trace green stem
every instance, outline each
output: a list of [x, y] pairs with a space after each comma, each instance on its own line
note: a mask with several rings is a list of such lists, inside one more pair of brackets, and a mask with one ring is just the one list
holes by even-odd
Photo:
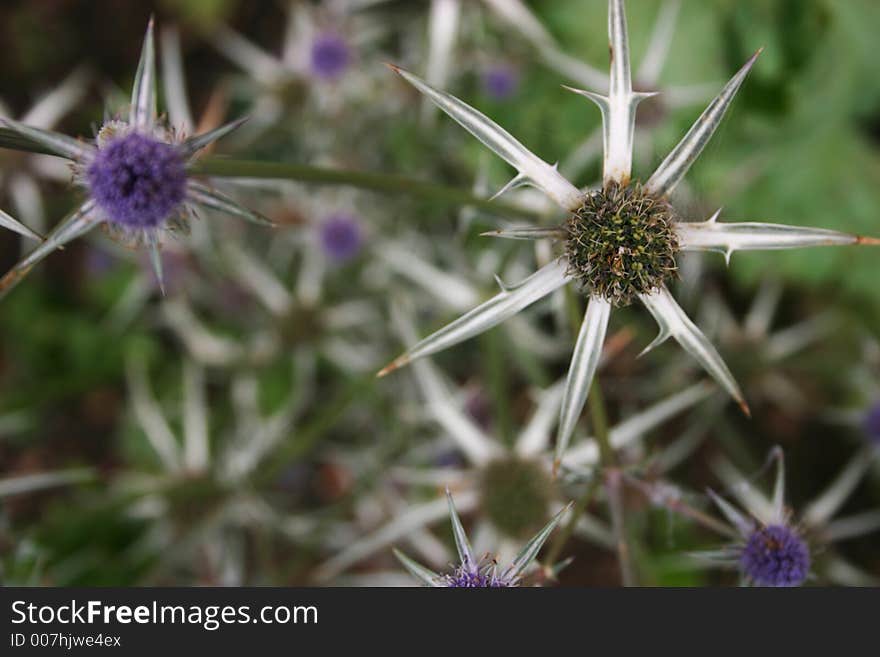
[[194, 163], [190, 170], [194, 175], [233, 178], [284, 179], [313, 184], [336, 185], [348, 186], [381, 193], [405, 195], [455, 206], [468, 206], [506, 215], [535, 219], [541, 218], [537, 213], [519, 206], [478, 197], [466, 190], [398, 175], [364, 171], [344, 170], [310, 166], [294, 163], [285, 163], [209, 158]]
[[578, 519], [587, 509], [598, 488], [600, 481], [598, 477], [594, 477], [587, 486], [583, 494], [576, 502], [572, 508], [567, 522], [561, 531], [557, 533], [549, 547], [546, 555], [543, 562], [550, 568], [556, 563], [564, 547], [570, 539], [577, 524]]

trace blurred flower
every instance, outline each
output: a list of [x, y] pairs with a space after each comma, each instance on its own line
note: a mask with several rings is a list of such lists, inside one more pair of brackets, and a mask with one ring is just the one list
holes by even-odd
[[332, 262], [343, 263], [353, 258], [360, 252], [363, 242], [362, 228], [359, 221], [354, 215], [346, 213], [337, 213], [326, 216], [320, 223], [319, 230], [321, 244], [326, 255]]
[[870, 407], [865, 415], [863, 427], [866, 436], [871, 443], [880, 446], [880, 402], [876, 402], [872, 407]]
[[762, 250], [827, 245], [876, 244], [876, 240], [826, 230], [752, 222], [724, 224], [716, 221], [720, 211], [704, 222], [685, 222], [667, 198], [697, 159], [718, 126], [760, 52], [754, 54], [723, 89], [645, 184], [630, 181], [636, 106], [652, 94], [633, 91], [627, 30], [622, 0], [609, 0], [609, 38], [613, 54], [608, 95], [573, 89], [598, 105], [602, 113], [604, 129], [604, 188], [584, 193], [487, 117], [456, 98], [434, 88], [412, 74], [393, 66], [395, 71], [518, 171], [516, 177], [499, 193], [527, 183], [538, 187], [570, 214], [565, 225], [554, 227], [516, 227], [494, 231], [491, 235], [516, 239], [555, 239], [565, 253], [517, 285], [502, 285], [501, 293], [409, 349], [378, 373], [381, 377], [418, 358], [431, 355], [485, 331], [568, 283], [573, 282], [590, 298], [576, 345], [563, 398], [557, 442], [557, 461], [561, 459], [585, 403], [599, 359], [612, 308], [638, 299], [650, 310], [661, 330], [648, 350], [673, 336], [735, 399], [746, 414], [749, 410], [740, 388], [717, 351], [676, 302], [666, 287], [676, 273], [675, 256], [680, 250], [720, 251], [728, 258], [736, 250]]
[[[282, 124], [285, 113], [304, 104], [319, 117], [336, 115], [357, 99], [369, 94], [372, 89], [370, 71], [354, 66], [360, 52], [374, 40], [382, 26], [375, 26], [360, 16], [357, 8], [345, 3], [334, 3], [318, 7], [303, 2], [289, 1], [285, 7], [287, 18], [279, 54], [272, 53], [230, 27], [220, 27], [212, 36], [211, 43], [217, 50], [245, 73], [242, 85], [247, 102], [254, 104], [249, 112], [253, 119], [238, 137], [244, 141], [253, 141], [270, 129]], [[301, 136], [308, 141], [321, 126], [317, 125]]]
[[[239, 586], [250, 580], [246, 548], [251, 532], [297, 540], [297, 520], [269, 502], [277, 480], [267, 466], [282, 447], [296, 435], [296, 424], [312, 395], [311, 378], [314, 359], [299, 352], [290, 359], [290, 391], [270, 413], [260, 409], [258, 381], [245, 369], [232, 377], [228, 406], [210, 398], [204, 368], [185, 358], [182, 369], [182, 392], [179, 410], [169, 410], [153, 393], [144, 362], [135, 356], [129, 357], [126, 370], [132, 418], [151, 449], [156, 463], [153, 467], [136, 466], [121, 470], [113, 484], [112, 493], [128, 501], [128, 515], [150, 522], [149, 539], [143, 546], [158, 563], [151, 576], [157, 577], [167, 570], [183, 573], [190, 581]], [[232, 421], [222, 424], [212, 418], [231, 409]], [[179, 433], [175, 428], [178, 414], [181, 418]]]
[[345, 72], [351, 61], [352, 56], [350, 48], [346, 41], [338, 34], [331, 32], [327, 32], [318, 35], [312, 43], [310, 55], [311, 71], [316, 77], [330, 81], [337, 79]]
[[[512, 542], [520, 540], [545, 522], [548, 511], [555, 512], [562, 506], [558, 499], [562, 480], [552, 477], [553, 460], [546, 454], [563, 389], [561, 382], [539, 393], [534, 413], [510, 446], [500, 438], [486, 433], [465, 411], [466, 397], [459, 391], [452, 391], [438, 370], [426, 359], [413, 364], [414, 376], [430, 418], [457, 447], [467, 463], [457, 466], [397, 467], [390, 470], [389, 479], [401, 485], [446, 487], [459, 493], [461, 507], [468, 511], [477, 509], [481, 512], [476, 527], [478, 549], [491, 542], [501, 554], [512, 554]], [[316, 579], [330, 580], [347, 568], [397, 540], [408, 537], [442, 519], [444, 509], [433, 501], [410, 506], [406, 514], [396, 516], [348, 545], [317, 569]], [[706, 398], [711, 392], [711, 386], [698, 384], [671, 396], [610, 428], [610, 442], [615, 449], [623, 450], [634, 447], [653, 429]], [[595, 440], [586, 440], [565, 454], [561, 468], [575, 480], [591, 478], [600, 458]], [[600, 546], [613, 549], [614, 539], [603, 521], [582, 512], [575, 530]], [[404, 338], [415, 331], [402, 312], [396, 312], [395, 320]], [[658, 460], [674, 455], [659, 454]]]
[[188, 230], [187, 223], [197, 206], [220, 211], [258, 224], [271, 225], [265, 218], [240, 206], [224, 194], [192, 178], [187, 172], [187, 164], [205, 147], [240, 126], [243, 120], [236, 121], [201, 135], [185, 138], [161, 122], [157, 112], [157, 102], [153, 24], [152, 18], [147, 30], [132, 92], [130, 113], [127, 119], [111, 119], [102, 125], [93, 143], [82, 142], [67, 136], [7, 119], [0, 119], [0, 123], [18, 136], [72, 162], [75, 182], [87, 192], [87, 200], [57, 225], [44, 241], [0, 280], [0, 293], [6, 293], [26, 275], [32, 267], [56, 249], [100, 225], [107, 227], [111, 233], [134, 245], [147, 244], [157, 279], [162, 282], [162, 267], [159, 249], [163, 233]]
[[779, 524], [758, 527], [752, 530], [740, 554], [740, 567], [747, 578], [759, 586], [784, 587], [799, 586], [806, 580], [810, 565], [810, 557], [809, 550], [804, 540], [791, 528], [785, 525]]
[[483, 85], [484, 90], [488, 96], [497, 101], [507, 100], [516, 94], [519, 84], [519, 77], [517, 71], [508, 65], [500, 64], [496, 64], [485, 70], [482, 77]]
[[[770, 456], [776, 462], [776, 472], [772, 495], [769, 499], [756, 490], [726, 459], [719, 457], [715, 462], [715, 470], [731, 492], [745, 506], [743, 512], [710, 489], [709, 494], [732, 527], [729, 532], [740, 537], [739, 541], [718, 552], [698, 553], [697, 556], [738, 568], [746, 582], [760, 586], [799, 586], [807, 580], [814, 556], [820, 553], [817, 547], [880, 530], [880, 512], [872, 511], [845, 518], [832, 519], [862, 478], [871, 460], [863, 450], [857, 453], [825, 490], [805, 506], [797, 524], [792, 522], [792, 514], [785, 504], [785, 472], [783, 451], [777, 447]], [[853, 570], [838, 555], [824, 555], [826, 576], [833, 579], [834, 573]]]
[[395, 554], [407, 570], [425, 586], [453, 588], [501, 588], [518, 586], [525, 571], [535, 558], [546, 540], [568, 509], [570, 505], [558, 512], [536, 535], [531, 538], [507, 568], [500, 570], [495, 560], [490, 557], [477, 559], [466, 535], [454, 505], [452, 495], [446, 490], [455, 541], [460, 563], [451, 574], [440, 575], [418, 564], [395, 549]]

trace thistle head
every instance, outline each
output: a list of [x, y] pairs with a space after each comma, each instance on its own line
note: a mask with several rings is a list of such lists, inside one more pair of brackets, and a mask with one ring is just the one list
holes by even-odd
[[502, 458], [489, 463], [483, 473], [481, 482], [482, 498], [482, 505], [488, 518], [497, 529], [510, 537], [523, 538], [546, 522], [547, 511], [553, 497], [553, 483], [545, 469], [538, 462], [515, 458]]
[[871, 407], [866, 414], [863, 421], [863, 429], [868, 440], [873, 444], [880, 446], [880, 401]]
[[807, 578], [810, 566], [810, 555], [808, 546], [802, 537], [793, 529], [783, 524], [776, 524], [756, 527], [747, 538], [739, 559], [741, 570], [757, 586], [792, 587], [801, 585]]
[[85, 171], [85, 180], [91, 196], [110, 223], [132, 230], [157, 228], [180, 209], [186, 197], [186, 171], [184, 158], [176, 146], [137, 132], [128, 132], [98, 139], [99, 148]]
[[337, 80], [347, 69], [351, 60], [351, 49], [345, 40], [337, 34], [332, 32], [325, 32], [317, 36], [311, 45], [310, 58], [310, 68], [313, 75], [318, 78], [327, 81]]
[[460, 564], [452, 573], [443, 575], [441, 581], [446, 588], [494, 588], [515, 587], [516, 583], [498, 576], [496, 565], [490, 559], [479, 564], [465, 563]]
[[603, 297], [617, 306], [629, 305], [639, 294], [648, 294], [676, 276], [675, 255], [679, 247], [674, 229], [675, 213], [666, 199], [650, 195], [638, 184], [623, 186], [613, 183], [603, 189], [587, 195], [581, 207], [570, 217], [565, 225], [564, 249], [569, 265], [569, 274], [577, 279], [585, 293]]
[[357, 255], [363, 244], [363, 235], [360, 223], [355, 216], [345, 213], [338, 213], [327, 216], [322, 222], [319, 228], [320, 243], [326, 256], [333, 262], [340, 263], [350, 260]]

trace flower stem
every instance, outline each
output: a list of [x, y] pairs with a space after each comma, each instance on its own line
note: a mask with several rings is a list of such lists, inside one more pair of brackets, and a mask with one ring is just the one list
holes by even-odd
[[540, 217], [534, 211], [515, 205], [481, 198], [466, 190], [432, 183], [404, 176], [364, 171], [344, 170], [311, 166], [294, 163], [285, 163], [239, 160], [220, 158], [207, 158], [194, 164], [190, 170], [192, 174], [217, 177], [236, 178], [279, 179], [315, 184], [348, 186], [381, 193], [405, 195], [455, 206], [469, 206], [505, 215], [535, 219]]
[[544, 561], [547, 565], [548, 569], [551, 569], [558, 559], [564, 547], [570, 539], [577, 524], [577, 520], [587, 509], [589, 504], [598, 488], [600, 482], [598, 478], [594, 477], [586, 487], [584, 493], [576, 502], [572, 508], [567, 522], [562, 529], [555, 536], [547, 551]]

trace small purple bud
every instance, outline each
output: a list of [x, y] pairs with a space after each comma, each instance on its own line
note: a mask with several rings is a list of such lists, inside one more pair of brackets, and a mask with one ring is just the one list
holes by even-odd
[[807, 578], [810, 566], [810, 555], [806, 542], [792, 529], [783, 525], [769, 525], [755, 529], [748, 538], [740, 556], [740, 566], [747, 577], [758, 586], [783, 587], [800, 586]]
[[321, 224], [319, 229], [321, 245], [327, 257], [334, 262], [341, 264], [355, 257], [359, 252], [363, 244], [363, 235], [359, 221], [355, 216], [345, 213], [336, 213], [325, 218]]
[[87, 182], [91, 196], [110, 222], [129, 229], [152, 229], [158, 227], [175, 212], [186, 198], [186, 172], [184, 159], [175, 146], [138, 133], [131, 133], [114, 139], [98, 150], [86, 173]]
[[874, 444], [880, 446], [880, 401], [868, 410], [863, 421], [863, 429], [869, 441]]
[[513, 96], [517, 92], [519, 84], [519, 76], [515, 69], [507, 65], [499, 64], [491, 67], [484, 72], [483, 77], [483, 87], [486, 94], [493, 99], [499, 101], [505, 100]]
[[351, 51], [345, 40], [336, 33], [327, 32], [317, 36], [312, 44], [310, 61], [312, 73], [318, 78], [327, 81], [337, 80], [347, 69], [351, 60]]

